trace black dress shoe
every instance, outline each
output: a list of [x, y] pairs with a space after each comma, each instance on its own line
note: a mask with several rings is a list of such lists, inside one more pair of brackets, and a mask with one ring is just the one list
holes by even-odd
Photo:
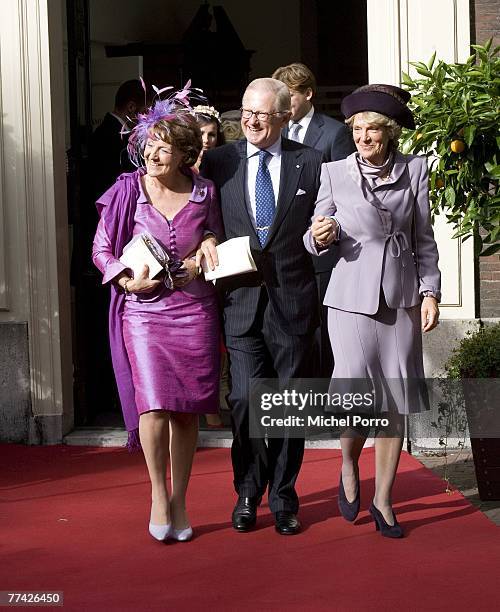
[[256, 520], [257, 508], [260, 503], [262, 498], [259, 495], [254, 497], [239, 497], [232, 514], [232, 524], [234, 529], [241, 532], [245, 532], [250, 530], [255, 526]]
[[275, 528], [278, 533], [282, 535], [292, 535], [297, 534], [300, 530], [301, 526], [299, 521], [294, 513], [287, 511], [280, 511], [275, 513]]
[[355, 499], [351, 502], [348, 501], [345, 493], [341, 474], [340, 478], [338, 498], [338, 506], [341, 514], [346, 521], [353, 522], [356, 518], [360, 509], [360, 489], [359, 476], [357, 482], [357, 491]]

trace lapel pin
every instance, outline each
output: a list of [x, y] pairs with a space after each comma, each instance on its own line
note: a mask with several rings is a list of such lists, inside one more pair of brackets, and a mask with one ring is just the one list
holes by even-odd
[[297, 169], [301, 167], [300, 166], [298, 163], [296, 166]]

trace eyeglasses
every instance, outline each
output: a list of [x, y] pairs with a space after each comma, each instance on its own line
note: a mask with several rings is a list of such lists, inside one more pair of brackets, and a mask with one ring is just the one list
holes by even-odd
[[260, 121], [265, 122], [269, 121], [272, 116], [280, 115], [289, 111], [277, 111], [272, 113], [260, 111], [253, 111], [249, 109], [240, 108], [241, 117], [244, 119], [251, 119], [252, 116], [255, 115], [256, 119]]

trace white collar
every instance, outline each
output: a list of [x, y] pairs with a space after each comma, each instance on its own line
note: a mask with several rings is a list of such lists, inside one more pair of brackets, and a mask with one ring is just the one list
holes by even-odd
[[[282, 147], [281, 142], [281, 137], [277, 137], [279, 138], [271, 145], [264, 150], [267, 150], [273, 157], [280, 156]], [[246, 153], [247, 159], [259, 153], [261, 149], [252, 144], [247, 140], [247, 148]]]
[[309, 124], [314, 114], [315, 110], [313, 105], [312, 104], [310, 110], [298, 121], [289, 120], [289, 129], [291, 129], [293, 125], [298, 123], [304, 128], [308, 127]]

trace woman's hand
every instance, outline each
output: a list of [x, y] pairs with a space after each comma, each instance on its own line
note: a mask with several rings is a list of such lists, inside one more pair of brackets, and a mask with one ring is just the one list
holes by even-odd
[[431, 296], [424, 296], [421, 307], [421, 316], [422, 330], [424, 333], [430, 331], [436, 327], [439, 321], [439, 311], [437, 299]]
[[313, 221], [311, 228], [311, 232], [316, 245], [320, 247], [327, 247], [335, 240], [338, 232], [338, 224], [331, 218], [320, 215]]
[[145, 264], [142, 271], [136, 278], [131, 278], [123, 273], [117, 281], [120, 287], [126, 291], [126, 293], [150, 293], [155, 290], [162, 281], [149, 278], [149, 267]]
[[173, 278], [173, 284], [175, 288], [180, 288], [184, 287], [197, 277], [199, 272], [199, 268], [196, 264], [195, 260], [191, 259], [185, 259], [182, 266]]
[[196, 253], [195, 261], [197, 268], [200, 268], [201, 266], [202, 259], [205, 258], [209, 270], [213, 271], [218, 264], [218, 259], [216, 247], [217, 245], [217, 240], [213, 234], [209, 234], [201, 243]]

